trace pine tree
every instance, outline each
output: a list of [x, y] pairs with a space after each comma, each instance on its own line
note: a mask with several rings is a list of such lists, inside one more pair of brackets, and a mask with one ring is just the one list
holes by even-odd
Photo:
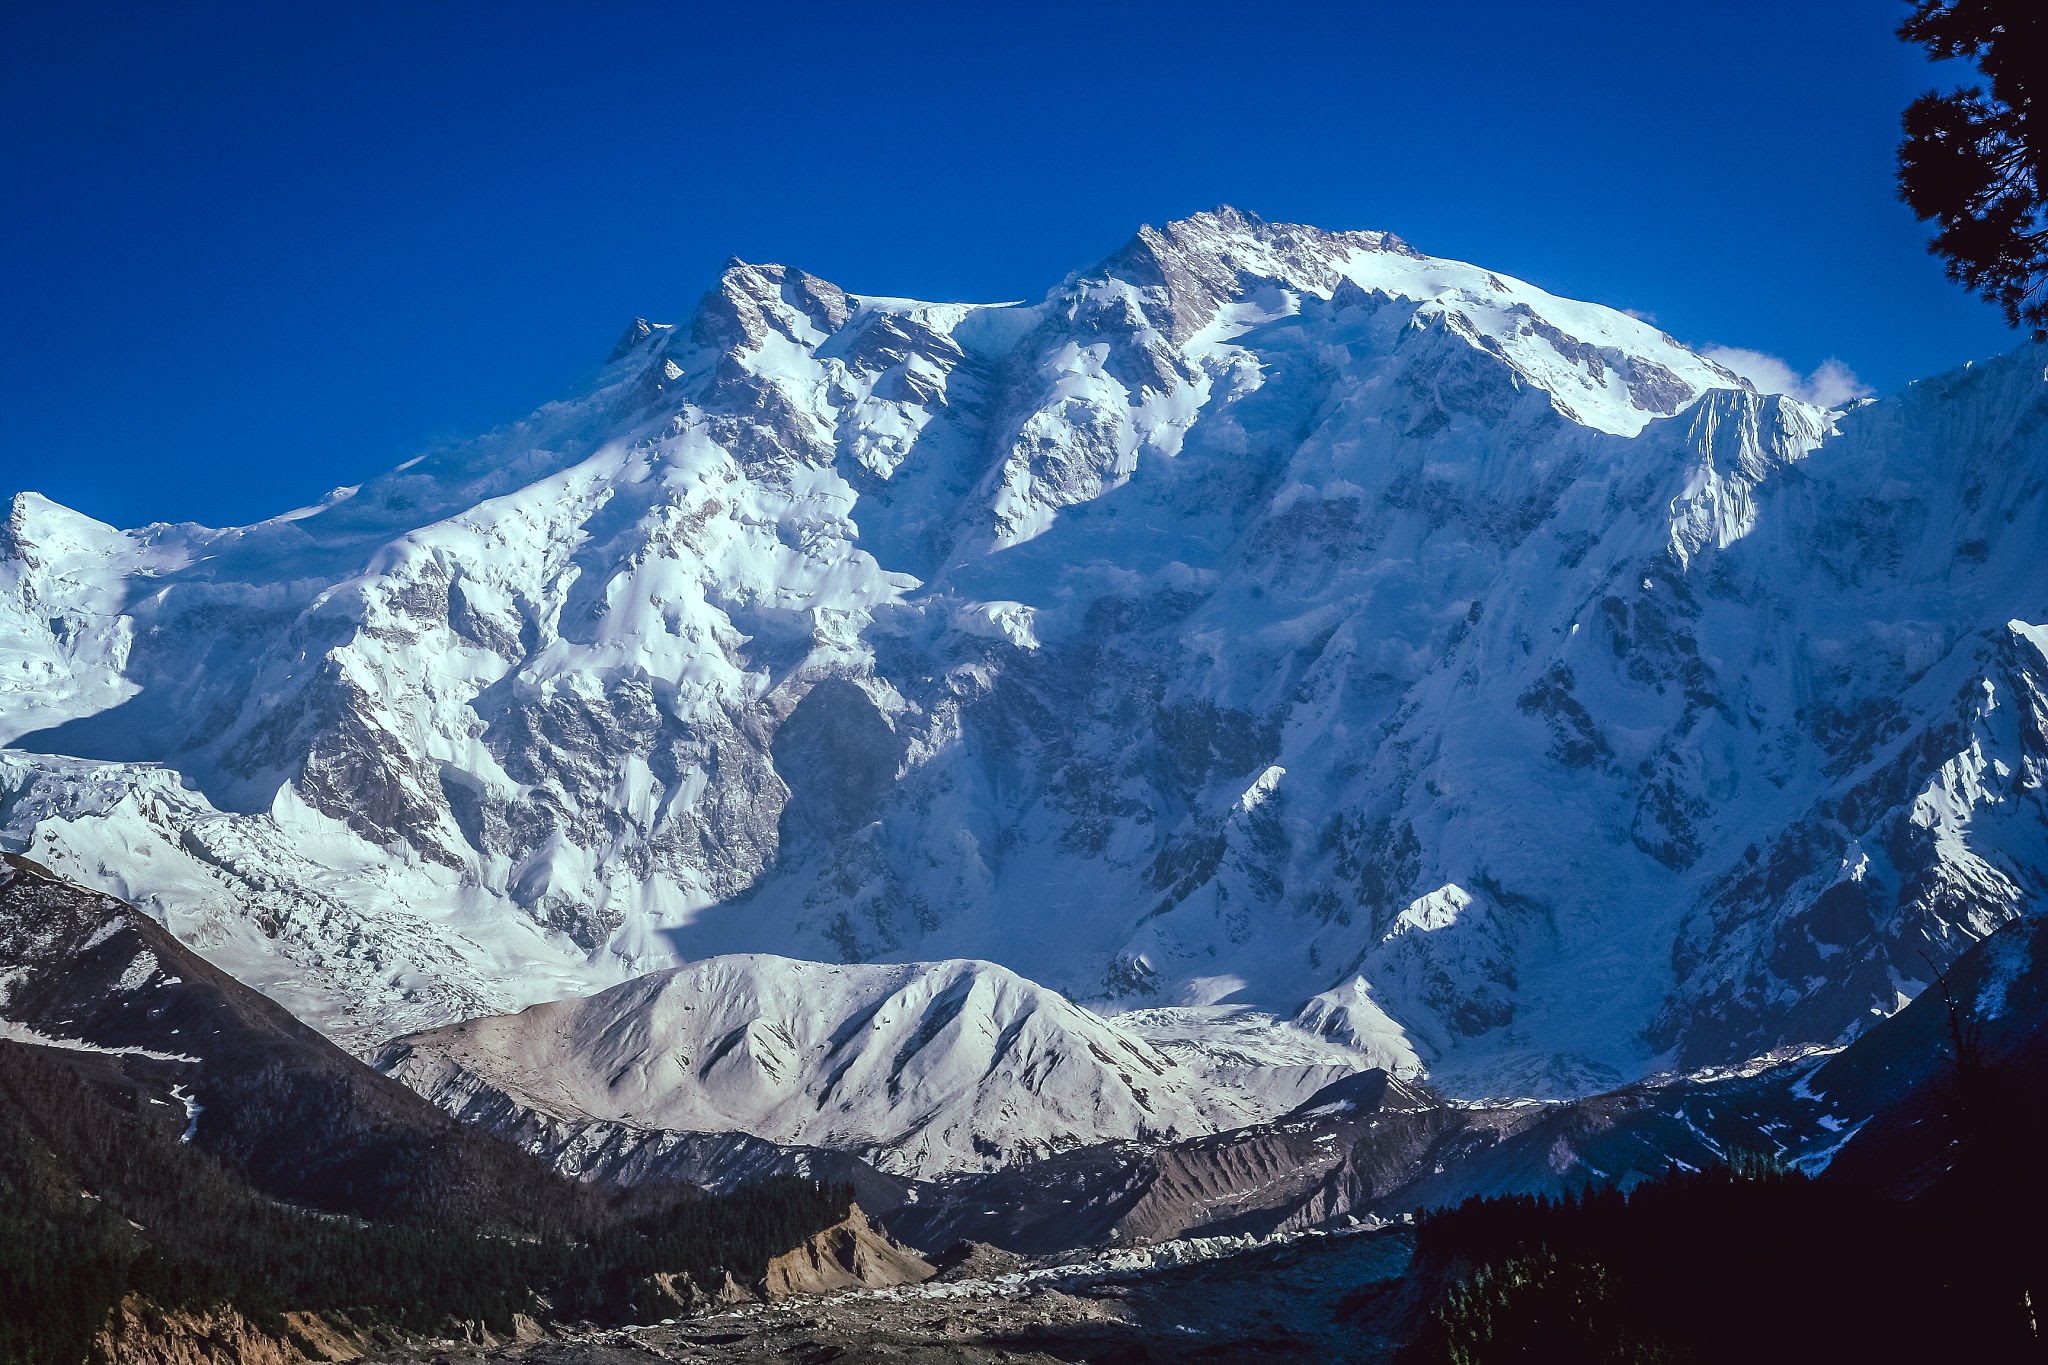
[[1921, 94], [1905, 111], [1897, 166], [1900, 195], [1920, 219], [1939, 224], [1929, 250], [1945, 259], [1950, 277], [2001, 308], [2011, 326], [2029, 328], [2036, 340], [2048, 339], [2048, 201], [2043, 201], [2041, 101], [2048, 78], [2048, 7], [2035, 0], [1916, 0], [1913, 13], [1897, 30], [1902, 39], [1925, 47], [1932, 58], [1969, 61], [1989, 84]]

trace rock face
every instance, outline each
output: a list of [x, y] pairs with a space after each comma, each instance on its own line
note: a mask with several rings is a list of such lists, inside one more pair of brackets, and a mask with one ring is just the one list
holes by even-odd
[[1222, 210], [1151, 230], [1030, 306], [930, 304], [852, 294], [791, 268], [733, 263], [683, 326], [635, 325], [590, 389], [513, 426], [255, 527], [111, 529], [22, 494], [0, 547], [0, 841], [158, 913], [181, 938], [363, 1051], [395, 1033], [592, 989], [707, 955], [765, 951], [847, 962], [985, 958], [1102, 1009], [1245, 1008], [1302, 1021], [1371, 1062], [1471, 1095], [1587, 1093], [1648, 1072], [1854, 1035], [2043, 893], [2048, 650], [2048, 353], [2033, 347], [1834, 413], [1763, 394], [1635, 318], [1416, 251], [1387, 233], [1329, 233]]
[[883, 1288], [921, 1283], [937, 1273], [929, 1262], [900, 1246], [876, 1228], [856, 1203], [845, 1221], [821, 1232], [802, 1245], [770, 1261], [761, 1290], [771, 1300], [794, 1296], [837, 1293], [848, 1289]]
[[94, 1340], [94, 1359], [112, 1365], [303, 1365], [309, 1358], [286, 1341], [264, 1333], [231, 1306], [208, 1312], [163, 1309], [132, 1294], [122, 1302], [106, 1329]]
[[[379, 1067], [455, 1113], [515, 1132], [521, 1112], [680, 1133], [745, 1133], [772, 1143], [853, 1153], [885, 1172], [920, 1177], [985, 1168], [1111, 1140], [1173, 1141], [1268, 1116], [1198, 1077], [1132, 1034], [999, 967], [983, 962], [839, 966], [751, 955], [716, 958], [630, 982], [587, 999], [534, 1006], [515, 1016], [476, 1019], [394, 1041], [378, 1058]], [[557, 1165], [583, 1175], [596, 1165], [616, 1180], [620, 1162], [603, 1148], [621, 1136], [607, 1131], [588, 1147], [560, 1140], [550, 1146]], [[533, 1147], [547, 1144], [546, 1135], [521, 1133]]]

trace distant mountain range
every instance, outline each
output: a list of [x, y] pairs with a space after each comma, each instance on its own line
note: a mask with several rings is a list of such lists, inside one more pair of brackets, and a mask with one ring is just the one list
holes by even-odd
[[[142, 907], [198, 952], [366, 1057], [397, 1035], [613, 988], [593, 1001], [439, 1034], [449, 1064], [483, 1075], [457, 1041], [489, 1039], [584, 1119], [827, 1145], [919, 1175], [1111, 1140], [1166, 1141], [1275, 1119], [1328, 1083], [1376, 1069], [1459, 1098], [1573, 1097], [1790, 1047], [1843, 1044], [1896, 1011], [1974, 943], [2038, 907], [2048, 878], [2048, 350], [2032, 347], [1831, 412], [1765, 393], [1637, 318], [1415, 250], [1394, 236], [1268, 223], [1227, 208], [1153, 229], [1030, 304], [960, 305], [856, 295], [791, 268], [733, 262], [684, 324], [634, 324], [590, 386], [510, 427], [253, 527], [111, 529], [24, 492], [0, 536], [0, 844]], [[904, 990], [961, 1007], [933, 1014], [863, 1015]]]

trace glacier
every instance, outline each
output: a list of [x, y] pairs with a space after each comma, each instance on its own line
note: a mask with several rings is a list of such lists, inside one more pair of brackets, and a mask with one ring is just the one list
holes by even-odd
[[1464, 1097], [1579, 1095], [1651, 1073], [1854, 1038], [1999, 924], [2039, 908], [2048, 870], [2047, 350], [2032, 346], [1833, 411], [1766, 393], [1636, 317], [1419, 251], [1387, 232], [1331, 232], [1222, 209], [1141, 232], [1034, 303], [971, 305], [853, 294], [794, 268], [733, 261], [685, 322], [632, 325], [589, 386], [519, 422], [255, 526], [111, 528], [22, 492], [0, 536], [0, 845], [146, 908], [187, 942], [366, 1056], [389, 1038], [742, 953], [843, 964], [988, 961], [1228, 1072], [1231, 1040], [1264, 1030], [1311, 1068], [1333, 1047]]

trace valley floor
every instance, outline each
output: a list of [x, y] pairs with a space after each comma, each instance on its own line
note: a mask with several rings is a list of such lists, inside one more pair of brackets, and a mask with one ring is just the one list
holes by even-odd
[[503, 1347], [444, 1347], [386, 1356], [383, 1365], [483, 1365], [484, 1361], [544, 1365], [635, 1365], [652, 1360], [780, 1365], [973, 1365], [997, 1361], [1049, 1365], [1059, 1362], [1375, 1361], [1386, 1358], [1407, 1305], [1399, 1277], [1413, 1249], [1406, 1233], [1306, 1239], [1190, 1266], [1138, 1271], [1081, 1269], [1069, 1274], [1040, 1272], [744, 1306], [656, 1327], [591, 1331], [545, 1342]]

